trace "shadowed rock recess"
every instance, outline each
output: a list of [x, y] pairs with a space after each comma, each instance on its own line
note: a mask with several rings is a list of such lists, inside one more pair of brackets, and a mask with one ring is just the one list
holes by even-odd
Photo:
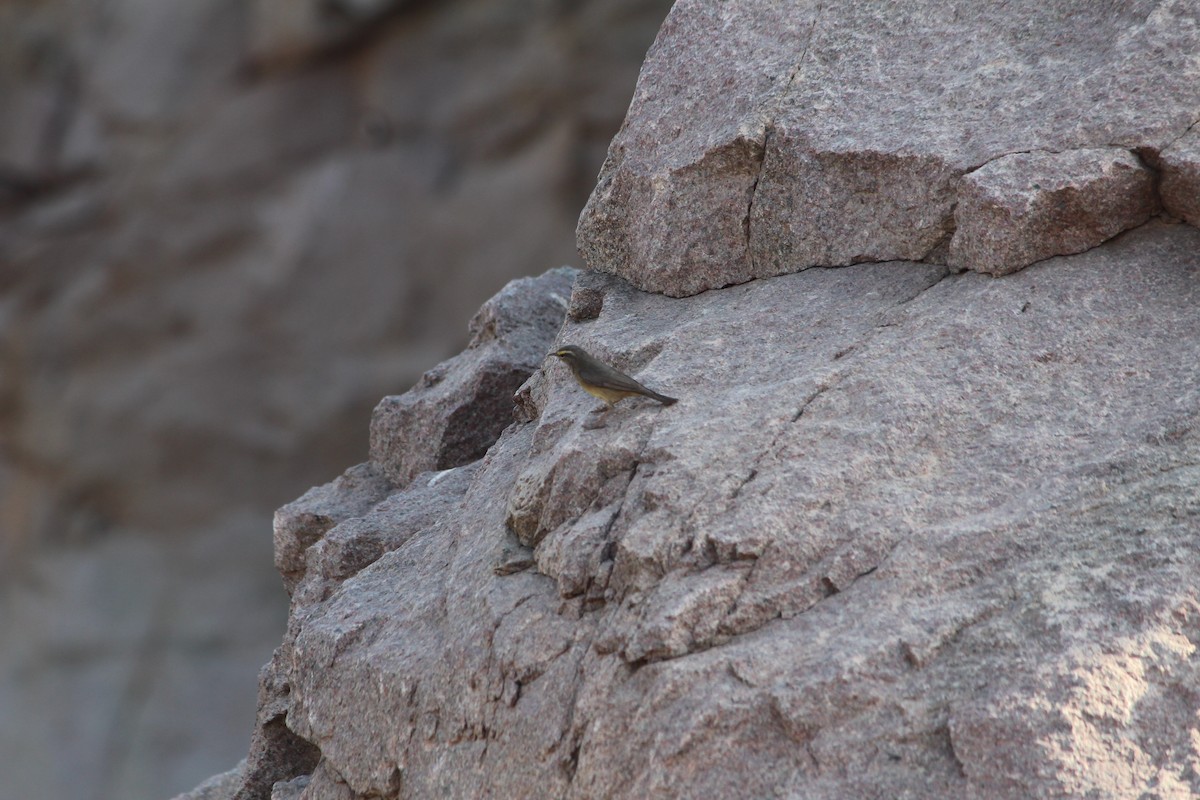
[[[186, 797], [351, 800], [370, 798], [967, 798], [1190, 797], [1200, 794], [1200, 238], [1197, 222], [1197, 42], [1199, 14], [1190, 3], [1066, 4], [908, 4], [902, 19], [874, 4], [678, 3], [661, 33], [579, 233], [594, 272], [557, 271], [509, 286], [479, 314], [472, 348], [375, 412], [371, 460], [278, 512], [276, 557], [293, 598], [288, 633], [262, 677], [258, 728], [248, 761]], [[624, 401], [601, 418], [562, 364], [535, 358], [560, 343], [577, 343], [680, 402]], [[510, 402], [505, 364], [531, 375], [515, 393], [515, 421], [496, 422]], [[471, 447], [450, 447], [456, 419], [476, 420]]]

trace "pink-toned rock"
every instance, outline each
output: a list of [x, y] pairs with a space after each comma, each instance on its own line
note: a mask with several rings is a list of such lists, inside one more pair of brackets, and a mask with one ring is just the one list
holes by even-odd
[[363, 515], [395, 490], [394, 486], [374, 465], [364, 464], [349, 469], [334, 482], [311, 489], [300, 498], [278, 509], [274, 517], [274, 533], [275, 563], [290, 594], [304, 574], [307, 550], [331, 529], [343, 521]]
[[1169, 213], [1181, 218], [1194, 226], [1200, 227], [1200, 126], [1193, 126], [1186, 134], [1161, 153], [1158, 160], [1161, 178], [1160, 190], [1164, 207]]
[[[676, 4], [646, 60], [633, 103], [578, 226], [579, 246], [589, 268], [623, 277], [643, 289], [679, 296], [808, 267], [906, 259], [946, 264], [948, 241], [957, 224], [971, 223], [957, 203], [958, 178], [1008, 154], [1118, 147], [1134, 152], [1163, 149], [1193, 124], [1200, 101], [1200, 66], [1183, 56], [1200, 48], [1194, 7], [1180, 0], [1144, 9], [1132, 3], [1104, 12], [1076, 0], [1025, 0], [994, 7], [968, 0], [925, 0], [900, 4], [685, 0]], [[1120, 217], [1098, 225], [1121, 230], [1128, 208], [1143, 206], [1139, 185], [1134, 198], [1117, 198], [1104, 205]], [[1009, 246], [1010, 257], [1024, 250], [1039, 258], [1041, 234], [1031, 231], [1032, 242]], [[1048, 181], [1061, 180], [1060, 165], [1049, 164]], [[1079, 185], [1093, 180], [1087, 171], [1069, 178]]]
[[[811, 270], [678, 300], [644, 293], [615, 278], [586, 277], [590, 312], [565, 323], [558, 341], [578, 343], [679, 395], [677, 405], [622, 402], [597, 427], [588, 421], [593, 402], [558, 364], [535, 372], [524, 389], [529, 419], [510, 425], [483, 458], [466, 467], [423, 476], [313, 544], [275, 671], [280, 687], [266, 705], [294, 739], [320, 749], [304, 798], [537, 796], [549, 797], [963, 797], [1007, 799], [1130, 795], [1151, 784], [1180, 797], [1200, 792], [1191, 764], [1197, 732], [1194, 629], [1200, 618], [1197, 482], [1200, 348], [1195, 320], [1200, 233], [1189, 226], [1151, 222], [1083, 253], [1052, 258], [1002, 280], [913, 262]], [[290, 798], [304, 782], [293, 759], [277, 790]]]
[[805, 3], [785, 10], [763, 2], [743, 3], [682, 2], [675, 5], [647, 56], [624, 126], [612, 143], [597, 185], [580, 218], [577, 234], [580, 250], [590, 269], [621, 275], [644, 289], [679, 295], [747, 280], [757, 275], [747, 248], [751, 207], [763, 157], [763, 144], [774, 106], [788, 86], [797, 46], [811, 30], [817, 6]]
[[1142, 224], [1159, 209], [1154, 174], [1132, 154], [1116, 147], [1055, 153], [1022, 153], [1001, 157], [962, 177], [958, 184], [955, 231], [950, 243], [949, 264], [995, 275], [1008, 274], [1047, 257], [1083, 252], [1130, 228]]
[[[318, 768], [304, 796], [328, 796], [330, 778], [317, 763], [319, 751], [285, 725], [291, 687], [288, 665], [295, 656], [294, 639], [302, 615], [324, 601], [359, 570], [404, 545], [412, 537], [437, 527], [461, 500], [475, 469], [459, 466], [480, 457], [511, 419], [512, 394], [549, 349], [566, 310], [573, 270], [561, 267], [538, 278], [514, 281], [487, 303], [471, 321], [472, 341], [467, 353], [441, 366], [439, 375], [450, 379], [424, 382], [405, 396], [389, 398], [373, 418], [373, 438], [394, 437], [377, 451], [390, 467], [395, 485], [374, 462], [355, 467], [333, 482], [316, 488], [276, 512], [274, 529], [276, 564], [293, 599], [294, 624], [260, 677], [258, 718], [248, 759], [237, 778], [231, 778], [234, 798], [258, 798], [277, 783], [282, 797], [299, 793], [292, 780]], [[439, 460], [452, 461], [439, 472], [417, 477], [400, 471]], [[417, 434], [442, 429], [442, 445]]]

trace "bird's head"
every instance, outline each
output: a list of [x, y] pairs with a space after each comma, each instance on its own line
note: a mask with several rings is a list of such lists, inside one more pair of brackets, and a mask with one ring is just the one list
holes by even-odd
[[586, 352], [576, 345], [565, 345], [550, 354], [562, 360], [569, 365], [574, 366], [582, 362], [587, 356]]

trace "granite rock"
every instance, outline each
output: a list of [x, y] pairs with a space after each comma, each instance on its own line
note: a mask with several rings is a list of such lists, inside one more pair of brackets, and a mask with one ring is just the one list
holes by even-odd
[[[420, 384], [404, 396], [389, 399], [405, 411], [400, 423], [393, 417], [374, 431], [376, 437], [391, 436], [387, 452], [407, 454], [406, 467], [442, 452], [428, 433], [457, 420], [480, 440], [474, 457], [450, 450], [460, 462], [436, 472], [407, 475], [394, 483], [376, 463], [359, 464], [329, 484], [316, 487], [275, 513], [276, 565], [292, 598], [288, 630], [272, 658], [260, 673], [257, 718], [248, 757], [236, 775], [220, 783], [230, 800], [264, 800], [269, 797], [335, 798], [352, 795], [338, 772], [331, 772], [322, 751], [288, 721], [291, 714], [295, 662], [308, 616], [320, 613], [327, 601], [364, 568], [405, 547], [414, 537], [432, 538], [456, 517], [484, 453], [500, 433], [488, 437], [494, 415], [505, 428], [511, 419], [514, 383], [494, 392], [494, 377], [525, 363], [522, 382], [544, 356], [563, 320], [575, 270], [560, 267], [537, 278], [514, 281], [485, 304], [471, 322], [472, 341], [466, 353], [441, 366], [442, 381]], [[488, 554], [497, 567], [524, 569], [534, 563], [519, 545], [504, 538]], [[423, 457], [419, 448], [431, 448]]]
[[280, 508], [275, 514], [273, 535], [274, 539], [275, 563], [290, 593], [304, 575], [307, 550], [340, 522], [364, 515], [394, 490], [394, 485], [371, 464], [364, 464], [352, 468], [332, 483], [312, 488], [300, 498]]
[[[1196, 327], [1200, 234], [1191, 226], [1150, 222], [1080, 254], [1048, 258], [1002, 280], [915, 262], [811, 270], [681, 299], [641, 292], [617, 278], [585, 276], [579, 286], [602, 297], [597, 315], [565, 323], [557, 341], [577, 343], [681, 397], [671, 408], [631, 398], [594, 421], [593, 402], [557, 363], [536, 372], [523, 389], [529, 418], [510, 425], [481, 460], [443, 474], [419, 476], [359, 519], [343, 522], [312, 546], [278, 667], [287, 678], [286, 727], [321, 752], [304, 797], [598, 797], [869, 796], [1031, 798], [1128, 795], [1155, 784], [1167, 795], [1194, 795], [1200, 589], [1197, 581], [1200, 343]], [[388, 543], [337, 567], [341, 536]]]
[[1187, 133], [1163, 151], [1157, 159], [1162, 175], [1160, 191], [1166, 211], [1200, 228], [1200, 128], [1192, 126]]
[[1048, 257], [1085, 251], [1121, 232], [1141, 224], [1158, 210], [1154, 174], [1129, 151], [1113, 148], [1071, 150], [1064, 153], [1021, 153], [999, 158], [963, 176], [958, 185], [955, 232], [950, 244], [949, 263], [959, 267], [1001, 276]]
[[[816, 266], [905, 259], [944, 264], [957, 229], [968, 230], [959, 252], [972, 251], [970, 230], [989, 227], [992, 204], [961, 203], [962, 177], [1017, 153], [1057, 152], [1063, 158], [1032, 159], [1023, 166], [1032, 170], [999, 205], [1055, 205], [1057, 198], [1031, 187], [1067, 182], [1119, 193], [1093, 212], [1112, 211], [1113, 218], [1066, 220], [1083, 225], [1064, 238], [1092, 241], [1099, 231], [1121, 231], [1147, 207], [1144, 180], [1095, 182], [1095, 164], [1067, 153], [1114, 147], [1134, 153], [1162, 150], [1196, 122], [1200, 101], [1200, 66], [1186, 56], [1200, 46], [1197, 10], [1191, 2], [1132, 0], [1101, 9], [1083, 0], [1028, 0], [996, 6], [965, 0], [897, 4], [688, 0], [676, 4], [647, 57], [632, 105], [578, 226], [579, 247], [589, 268], [621, 276], [641, 288], [677, 296]], [[1014, 229], [1005, 248], [1006, 271], [1062, 251], [1039, 225]]]
[[343, 796], [336, 775], [326, 775], [320, 749], [294, 732], [287, 721], [293, 689], [290, 665], [295, 657], [295, 640], [304, 620], [359, 570], [405, 544], [409, 539], [448, 518], [462, 500], [475, 465], [417, 476], [405, 489], [388, 492], [374, 479], [375, 469], [369, 464], [350, 469], [344, 477], [312, 491], [278, 512], [290, 533], [276, 540], [306, 562], [303, 571], [286, 571], [292, 561], [281, 561], [281, 571], [292, 595], [291, 618], [284, 639], [260, 674], [257, 717], [248, 757], [236, 776], [223, 783], [225, 800], [262, 800], [269, 797], [333, 798]]
[[320, 761], [320, 749], [295, 734], [286, 724], [290, 686], [286, 664], [291, 642], [285, 633], [285, 638], [259, 674], [258, 698], [255, 726], [251, 737], [249, 753], [235, 776], [223, 785], [223, 793], [218, 800], [254, 800], [269, 797], [274, 786], [311, 774]]
[[[425, 473], [414, 478], [403, 492], [395, 492], [352, 517], [348, 517], [322, 534], [306, 553], [306, 568], [300, 583], [293, 595], [293, 607], [309, 605], [323, 601], [346, 580], [387, 553], [397, 549], [413, 536], [437, 523], [461, 501], [476, 467], [474, 463], [434, 473]], [[340, 491], [336, 484], [326, 487]]]
[[[558, 343], [576, 343], [681, 400], [670, 408], [633, 398], [600, 415], [560, 363], [530, 366], [510, 425], [511, 387], [474, 391], [501, 342], [477, 322], [474, 347], [411, 394], [412, 415], [373, 430], [371, 466], [387, 479], [361, 497], [349, 485], [326, 487], [286, 512], [278, 557], [293, 597], [287, 633], [261, 679], [258, 726], [244, 767], [216, 785], [248, 798], [737, 796], [1052, 798], [1198, 794], [1196, 723], [1200, 418], [1196, 228], [1147, 219], [1159, 205], [1184, 220], [1197, 109], [1197, 9], [1184, 0], [897, 4], [680, 0], [662, 30], [578, 231], [590, 267], [544, 327]], [[535, 230], [552, 223], [550, 179], [573, 174], [590, 111], [547, 128], [544, 95], [519, 89], [529, 77], [551, 97], [579, 89], [561, 81], [562, 50], [497, 46], [467, 61], [429, 56], [430, 85], [468, 87], [484, 72], [504, 88], [491, 98], [468, 90], [407, 93], [414, 59], [485, 29], [493, 46], [520, 28], [521, 9], [470, 4], [472, 25], [426, 37], [366, 37], [326, 50], [321, 31], [300, 38], [322, 54], [300, 69], [264, 58], [258, 80], [315, 80], [345, 57], [365, 110], [355, 140], [369, 151], [342, 158], [348, 127], [302, 132], [282, 162], [302, 173], [272, 181], [257, 155], [211, 183], [192, 167], [187, 198], [234, 191], [224, 214], [187, 226], [158, 252], [216, 267], [235, 251], [265, 292], [234, 294], [235, 313], [209, 324], [252, 318], [285, 297], [344, 298], [366, 272], [320, 270], [332, 252], [365, 264], [391, 248], [431, 268], [429, 285], [455, 285], [444, 263], [475, 237], [523, 239], [524, 231], [469, 229], [488, 206], [478, 186], [498, 187]], [[367, 314], [345, 323], [306, 327], [300, 315], [262, 324], [271, 342], [367, 342], [393, 315]], [[29, 230], [96, 226], [101, 203], [83, 196], [23, 219], [11, 241], [29, 242]], [[446, 214], [396, 222], [378, 206], [424, 193], [443, 198]], [[461, 453], [446, 445], [444, 415], [465, 408], [488, 423]], [[190, 219], [183, 205], [154, 204], [117, 251], [129, 260], [159, 219]], [[340, 382], [321, 372], [291, 409], [316, 423]], [[118, 108], [107, 109], [127, 124], [172, 118], [178, 106]], [[256, 238], [262, 192], [289, 223]], [[411, 299], [414, 318], [442, 306], [395, 283], [383, 295]], [[90, 507], [113, 514], [122, 496], [84, 484]], [[362, 188], [374, 212], [327, 211]], [[125, 286], [147, 276], [118, 258]], [[562, 263], [510, 251], [508, 263]], [[484, 163], [483, 177], [460, 177], [461, 163]], [[372, 147], [399, 153], [389, 173]], [[213, 115], [214, 141], [236, 141]], [[183, 175], [194, 153], [170, 149]], [[204, 96], [211, 86], [188, 82], [182, 96]], [[413, 246], [432, 230], [443, 247]], [[40, 402], [0, 405], [43, 414]], [[181, 359], [177, 376], [208, 363]], [[501, 120], [473, 136], [477, 120]]]

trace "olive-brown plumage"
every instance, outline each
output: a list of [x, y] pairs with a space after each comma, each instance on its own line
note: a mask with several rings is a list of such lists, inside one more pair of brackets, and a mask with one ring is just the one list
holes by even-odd
[[576, 379], [585, 391], [601, 399], [610, 407], [623, 398], [638, 395], [649, 397], [667, 406], [677, 402], [676, 398], [666, 396], [649, 389], [627, 375], [600, 361], [576, 345], [565, 345], [551, 354], [561, 359], [572, 371]]

